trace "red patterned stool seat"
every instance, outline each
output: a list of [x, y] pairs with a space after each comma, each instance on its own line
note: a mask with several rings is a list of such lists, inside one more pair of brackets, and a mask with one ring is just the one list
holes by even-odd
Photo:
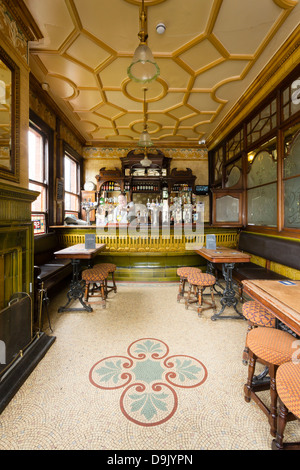
[[112, 281], [113, 285], [112, 286], [108, 286], [108, 282], [106, 279], [105, 283], [105, 287], [106, 295], [112, 290], [114, 290], [114, 292], [117, 292], [117, 288], [116, 286], [114, 273], [115, 273], [117, 267], [115, 264], [109, 263], [102, 263], [94, 265], [93, 269], [101, 270], [102, 272], [106, 272], [112, 276]]
[[278, 368], [276, 379], [278, 395], [287, 408], [300, 420], [300, 363], [289, 362], [282, 365]]
[[262, 326], [266, 327], [275, 328], [276, 324], [276, 318], [263, 307], [262, 305], [255, 301], [248, 301], [243, 304], [242, 309], [244, 317], [254, 325], [258, 326]]
[[277, 371], [276, 378], [277, 391], [280, 401], [280, 408], [278, 420], [276, 438], [272, 444], [272, 449], [281, 449], [300, 450], [300, 442], [283, 442], [284, 432], [287, 421], [293, 419], [300, 419], [300, 363], [289, 362], [280, 366]]
[[[189, 284], [189, 290], [187, 298], [184, 304], [187, 310], [189, 305], [196, 302], [198, 304], [197, 308], [198, 312], [198, 316], [204, 309], [203, 304], [204, 302], [210, 306], [205, 308], [211, 308], [215, 309], [216, 305], [214, 299], [213, 287], [215, 286], [216, 279], [213, 275], [205, 273], [191, 272], [188, 276], [187, 280]], [[211, 302], [203, 299], [203, 292], [206, 287], [210, 287]], [[195, 290], [195, 297], [191, 300], [191, 293], [193, 287]]]
[[[270, 313], [259, 303], [255, 301], [248, 301], [243, 304], [242, 309], [244, 317], [248, 320], [248, 329], [247, 333], [252, 329], [260, 326], [264, 327], [275, 328], [276, 324], [276, 318]], [[243, 353], [243, 357], [242, 361], [245, 365], [248, 364], [248, 358], [249, 352], [246, 344]]]
[[100, 296], [102, 299], [102, 305], [105, 309], [106, 303], [106, 292], [105, 288], [107, 280], [108, 274], [107, 270], [91, 268], [83, 271], [82, 274], [82, 278], [85, 282], [85, 294], [84, 296], [86, 301], [88, 301], [89, 296], [94, 294], [95, 291], [100, 290]]
[[[277, 401], [278, 397], [276, 385], [276, 373], [279, 366], [287, 362], [291, 362], [295, 350], [294, 345], [295, 337], [287, 332], [273, 328], [258, 327], [251, 330], [247, 336], [247, 345], [249, 349], [249, 356], [248, 377], [247, 382], [244, 387], [245, 399], [248, 403], [252, 399], [258, 404], [260, 408], [267, 416], [270, 424], [270, 431], [272, 436], [276, 437], [277, 421]], [[257, 383], [253, 380], [256, 363], [257, 359], [268, 367], [270, 382], [265, 382], [265, 384]], [[257, 392], [270, 389], [271, 402], [269, 409], [257, 394]]]
[[185, 286], [187, 279], [188, 275], [193, 272], [203, 273], [202, 272], [200, 268], [192, 267], [181, 267], [177, 269], [177, 275], [180, 277], [179, 290], [177, 297], [177, 301], [179, 302], [183, 297], [184, 299], [185, 290]]
[[93, 266], [93, 269], [100, 269], [107, 270], [109, 273], [117, 271], [116, 270], [117, 265], [110, 263], [101, 263]]
[[102, 270], [91, 268], [83, 271], [82, 272], [82, 279], [91, 283], [95, 283], [97, 282], [104, 281], [107, 277], [108, 273], [106, 270]]
[[181, 267], [177, 269], [177, 274], [178, 276], [187, 278], [190, 273], [195, 272], [202, 273], [202, 272], [200, 268], [192, 267]]
[[206, 287], [215, 285], [216, 279], [213, 275], [205, 273], [201, 273], [193, 272], [188, 275], [188, 282], [193, 285]]
[[295, 336], [281, 330], [259, 327], [250, 331], [247, 336], [247, 345], [255, 355], [265, 362], [271, 363], [279, 366], [280, 365], [286, 362], [292, 361], [292, 357], [295, 350], [294, 347]]

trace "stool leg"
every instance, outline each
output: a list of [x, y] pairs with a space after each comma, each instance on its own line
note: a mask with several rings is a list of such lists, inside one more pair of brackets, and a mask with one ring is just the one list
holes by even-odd
[[180, 276], [179, 287], [179, 291], [177, 297], [177, 302], [179, 302], [184, 296], [184, 291], [185, 279], [181, 277]]
[[189, 301], [190, 303], [190, 298], [192, 287], [192, 286], [190, 283], [187, 297], [185, 301], [185, 308], [188, 309]]
[[203, 288], [197, 286], [196, 291], [198, 299], [198, 306], [197, 310], [198, 312], [198, 316], [200, 316], [200, 314], [202, 311], [203, 293]]
[[215, 301], [214, 299], [214, 295], [213, 286], [210, 287], [212, 302], [212, 307], [215, 311], [216, 307]]
[[101, 296], [103, 301], [105, 302], [106, 298], [105, 285], [102, 281], [100, 284], [100, 286]]
[[[246, 342], [245, 345], [242, 358], [242, 362], [245, 366], [246, 365], [248, 364], [249, 352], [249, 347], [248, 349]], [[249, 321], [248, 322], [248, 326], [246, 336], [247, 339], [247, 334], [254, 328], [254, 324]]]
[[250, 402], [251, 400], [251, 395], [253, 378], [256, 364], [256, 357], [253, 353], [253, 352], [249, 350], [249, 358], [248, 373], [248, 377], [247, 382], [244, 386], [244, 397], [246, 402]]
[[88, 300], [89, 292], [89, 283], [90, 282], [86, 281], [85, 290], [84, 299], [87, 303]]
[[115, 276], [114, 271], [110, 274], [112, 274], [112, 279], [114, 292], [116, 293], [117, 291], [117, 289], [115, 281]]
[[275, 450], [283, 450], [284, 446], [283, 443], [284, 433], [287, 421], [288, 411], [288, 410], [283, 403], [279, 399], [279, 409], [277, 425], [276, 439], [273, 440], [272, 445], [272, 449]]
[[276, 372], [279, 366], [272, 364], [269, 365], [270, 385], [270, 393], [271, 397], [270, 412], [269, 420], [270, 424], [270, 431], [272, 436], [274, 437], [276, 436], [277, 422], [277, 403], [278, 397], [276, 385]]

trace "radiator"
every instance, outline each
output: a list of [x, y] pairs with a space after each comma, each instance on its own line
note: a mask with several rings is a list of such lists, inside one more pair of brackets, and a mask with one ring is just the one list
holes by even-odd
[[31, 306], [31, 298], [27, 295], [10, 300], [11, 301], [7, 307], [0, 311], [0, 375], [15, 361], [17, 357], [22, 356], [22, 352], [30, 343], [32, 339], [32, 329]]

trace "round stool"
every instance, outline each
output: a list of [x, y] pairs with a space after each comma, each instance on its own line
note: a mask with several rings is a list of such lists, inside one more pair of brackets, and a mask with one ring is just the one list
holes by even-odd
[[108, 274], [111, 274], [113, 286], [108, 286], [107, 283], [108, 281], [106, 280], [105, 288], [106, 290], [106, 296], [112, 289], [116, 294], [117, 290], [117, 289], [115, 281], [115, 277], [114, 273], [115, 273], [117, 267], [115, 264], [109, 263], [99, 263], [101, 264], [97, 264], [92, 268], [96, 269], [107, 270]]
[[[82, 274], [82, 278], [85, 282], [85, 293], [84, 297], [87, 302], [90, 295], [94, 295], [94, 291], [100, 290], [100, 295], [99, 295], [102, 299], [102, 305], [104, 309], [106, 305], [106, 292], [105, 287], [108, 274], [107, 270], [91, 268], [83, 271]], [[90, 286], [92, 283], [92, 287]]]
[[[210, 306], [205, 308], [211, 308], [215, 309], [216, 307], [214, 299], [213, 287], [215, 286], [216, 279], [213, 275], [205, 273], [192, 272], [188, 275], [187, 280], [189, 284], [189, 288], [188, 295], [186, 299], [185, 304], [186, 309], [188, 309], [189, 304], [197, 302], [198, 306], [197, 309], [198, 315], [204, 310], [203, 303], [205, 303]], [[210, 287], [211, 302], [203, 300], [203, 292], [206, 287]], [[195, 298], [191, 300], [191, 291], [193, 287], [195, 290]]]
[[[253, 329], [259, 326], [263, 327], [276, 328], [276, 318], [270, 313], [259, 303], [255, 301], [248, 301], [243, 304], [242, 309], [243, 315], [248, 321], [248, 328], [247, 333]], [[246, 344], [243, 353], [243, 362], [246, 366], [248, 363], [248, 354], [249, 352]]]
[[187, 278], [189, 274], [195, 272], [202, 273], [201, 269], [200, 268], [192, 267], [181, 267], [177, 269], [177, 274], [180, 278], [179, 287], [179, 291], [177, 297], [177, 302], [179, 302], [183, 297], [184, 299], [185, 289], [185, 285], [187, 281]]
[[288, 420], [296, 419], [300, 419], [300, 363], [289, 362], [282, 365], [278, 368], [276, 376], [277, 391], [279, 398], [279, 413], [278, 417], [276, 439], [273, 440], [272, 445], [272, 450], [300, 450], [300, 442], [288, 442], [284, 443], [283, 440], [284, 431]]
[[[249, 355], [248, 378], [247, 382], [244, 387], [245, 401], [250, 402], [251, 398], [257, 403], [260, 408], [267, 416], [269, 420], [271, 435], [275, 437], [277, 424], [277, 401], [276, 378], [276, 372], [279, 366], [287, 362], [291, 362], [294, 351], [293, 344], [295, 340], [294, 336], [286, 332], [272, 328], [258, 327], [251, 330], [247, 336], [247, 345], [249, 349]], [[257, 360], [269, 368], [270, 383], [261, 383], [253, 380], [256, 363]], [[258, 396], [255, 392], [270, 389], [271, 403], [269, 409]]]

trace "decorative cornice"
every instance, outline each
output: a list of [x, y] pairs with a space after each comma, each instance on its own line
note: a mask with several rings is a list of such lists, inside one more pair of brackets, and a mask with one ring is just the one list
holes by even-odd
[[[118, 160], [121, 158], [126, 156], [131, 149], [127, 146], [121, 147], [103, 147], [92, 146], [88, 147], [85, 147], [83, 151], [83, 157], [85, 160], [94, 159], [101, 159]], [[208, 154], [206, 148], [199, 148], [195, 149], [191, 148], [172, 148], [169, 146], [163, 150], [164, 155], [167, 157], [178, 160], [205, 161], [208, 159]]]
[[85, 140], [73, 124], [61, 110], [60, 108], [48, 94], [48, 93], [43, 90], [40, 83], [32, 73], [30, 73], [30, 89], [31, 93], [35, 93], [44, 104], [53, 110], [56, 115], [68, 128], [74, 135], [78, 140], [81, 145], [85, 145]]
[[[128, 148], [137, 148], [137, 142], [120, 141], [116, 142], [110, 141], [95, 141], [91, 142], [86, 140], [85, 145], [87, 147], [115, 148], [125, 147]], [[201, 150], [205, 150], [206, 146], [197, 142], [174, 142], [174, 144], [169, 141], [167, 142], [154, 142], [155, 147], [160, 149], [173, 147], [174, 149], [179, 148], [187, 148]]]
[[40, 193], [36, 191], [29, 190], [29, 189], [0, 182], [0, 198], [3, 199], [8, 199], [10, 200], [26, 202], [31, 204], [32, 202], [36, 200]]
[[[257, 105], [272, 92], [277, 85], [294, 69], [300, 58], [300, 25], [293, 32], [281, 48], [272, 58], [267, 65], [257, 77], [247, 90], [210, 136], [207, 142], [207, 146], [209, 150], [213, 148], [225, 138], [250, 112], [254, 110]], [[298, 55], [298, 59], [293, 57], [294, 53]]]
[[36, 41], [43, 38], [43, 35], [28, 9], [23, 0], [2, 0], [3, 4], [5, 5], [12, 15], [15, 20], [18, 24], [22, 30], [28, 42], [29, 41]]

